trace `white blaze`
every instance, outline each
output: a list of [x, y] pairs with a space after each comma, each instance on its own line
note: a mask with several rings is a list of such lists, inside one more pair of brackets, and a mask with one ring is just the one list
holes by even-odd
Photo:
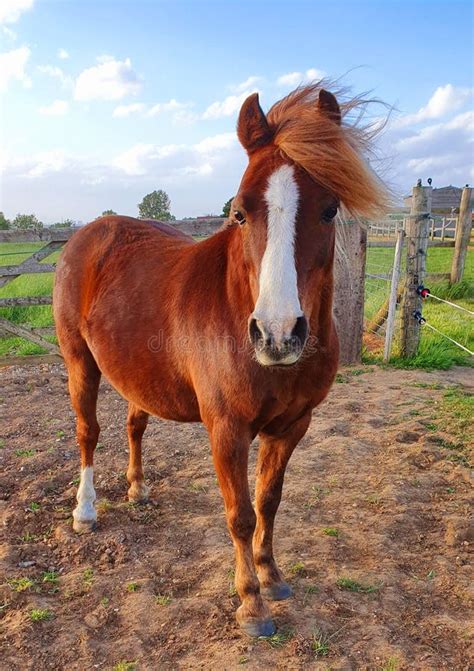
[[81, 476], [80, 483], [77, 494], [77, 500], [78, 504], [73, 512], [73, 516], [76, 521], [94, 521], [98, 518], [94, 506], [96, 496], [93, 484], [93, 466], [87, 466], [81, 470]]
[[267, 244], [262, 260], [259, 281], [259, 294], [253, 316], [278, 345], [284, 336], [289, 337], [297, 319], [303, 315], [298, 295], [297, 280], [294, 251], [295, 225], [299, 197], [298, 186], [295, 179], [293, 166], [284, 164], [270, 176], [265, 196], [268, 209], [267, 236]]

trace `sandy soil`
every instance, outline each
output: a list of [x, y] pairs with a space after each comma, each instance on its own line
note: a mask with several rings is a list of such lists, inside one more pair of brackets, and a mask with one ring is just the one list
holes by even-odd
[[[0, 561], [0, 668], [9, 670], [78, 669], [226, 669], [440, 670], [459, 671], [471, 668], [472, 563], [468, 561], [474, 545], [474, 529], [468, 522], [471, 492], [468, 468], [447, 460], [447, 451], [434, 441], [428, 424], [447, 385], [469, 385], [473, 372], [465, 369], [431, 373], [364, 368], [362, 374], [344, 372], [325, 403], [315, 411], [312, 426], [291, 460], [276, 529], [277, 556], [296, 594], [288, 601], [271, 605], [280, 635], [270, 642], [243, 637], [233, 617], [238, 601], [232, 590], [233, 553], [203, 427], [152, 420], [145, 437], [145, 468], [153, 493], [153, 504], [133, 507], [126, 502], [126, 470], [125, 404], [106, 383], [101, 388], [99, 415], [102, 431], [95, 463], [100, 528], [94, 535], [76, 536], [70, 529], [79, 465], [64, 370], [60, 365], [7, 368], [0, 372], [1, 390], [0, 508], [2, 515]], [[342, 578], [354, 579], [370, 590], [355, 593], [336, 584]], [[34, 609], [46, 610], [49, 620], [32, 621]], [[53, 582], [43, 582], [45, 571], [54, 571]], [[336, 528], [338, 536], [325, 535], [327, 527]]]

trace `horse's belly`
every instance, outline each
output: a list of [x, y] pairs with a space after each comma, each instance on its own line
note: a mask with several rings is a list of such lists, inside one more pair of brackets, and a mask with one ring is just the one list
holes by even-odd
[[116, 340], [112, 347], [102, 340], [91, 337], [87, 342], [102, 373], [122, 397], [148, 413], [166, 419], [184, 422], [194, 422], [201, 421], [198, 401], [194, 390], [172, 365], [164, 352], [155, 353], [145, 346], [136, 341], [132, 347], [123, 347]]

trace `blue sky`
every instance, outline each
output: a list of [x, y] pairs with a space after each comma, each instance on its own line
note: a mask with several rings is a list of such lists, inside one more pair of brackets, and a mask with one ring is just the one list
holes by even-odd
[[137, 204], [151, 189], [164, 188], [171, 196], [173, 213], [179, 217], [221, 212], [222, 204], [236, 191], [246, 159], [234, 136], [239, 104], [251, 92], [259, 89], [264, 110], [300, 83], [320, 76], [339, 77], [357, 93], [369, 89], [378, 97], [398, 108], [381, 140], [381, 149], [388, 158], [383, 174], [401, 195], [420, 177], [432, 177], [436, 186], [473, 182], [473, 76], [472, 11], [471, 2], [406, 0], [263, 1], [205, 0], [120, 1], [104, 0], [2, 0], [0, 7], [1, 176], [0, 207], [10, 218], [18, 212], [34, 212], [46, 223], [68, 218], [87, 222], [109, 207], [123, 214], [137, 215]]

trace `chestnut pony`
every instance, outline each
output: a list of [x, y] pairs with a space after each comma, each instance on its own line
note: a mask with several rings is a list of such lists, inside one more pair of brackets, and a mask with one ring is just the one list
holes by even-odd
[[[238, 122], [238, 136], [250, 159], [233, 202], [229, 225], [199, 243], [166, 224], [113, 215], [100, 218], [77, 232], [67, 245], [57, 266], [54, 294], [54, 311], [59, 341], [68, 372], [71, 401], [77, 415], [77, 437], [81, 452], [81, 477], [74, 514], [74, 530], [81, 532], [93, 530], [96, 522], [93, 457], [99, 434], [96, 407], [100, 377], [104, 375], [129, 404], [127, 426], [130, 454], [127, 475], [130, 501], [146, 501], [148, 495], [141, 459], [142, 439], [149, 415], [186, 422], [203, 422], [207, 428], [236, 558], [235, 586], [241, 600], [236, 619], [247, 634], [269, 636], [275, 630], [265, 598], [279, 601], [292, 595], [273, 555], [273, 529], [287, 462], [310, 424], [312, 410], [327, 396], [338, 366], [338, 341], [332, 316], [335, 217], [341, 204], [349, 211], [366, 214], [383, 202], [383, 189], [363, 159], [371, 134], [341, 119], [361, 102], [356, 99], [342, 105], [318, 83], [296, 89], [264, 114], [254, 93], [243, 103]], [[258, 434], [259, 440], [255, 510], [250, 496], [247, 473], [249, 445]]]

